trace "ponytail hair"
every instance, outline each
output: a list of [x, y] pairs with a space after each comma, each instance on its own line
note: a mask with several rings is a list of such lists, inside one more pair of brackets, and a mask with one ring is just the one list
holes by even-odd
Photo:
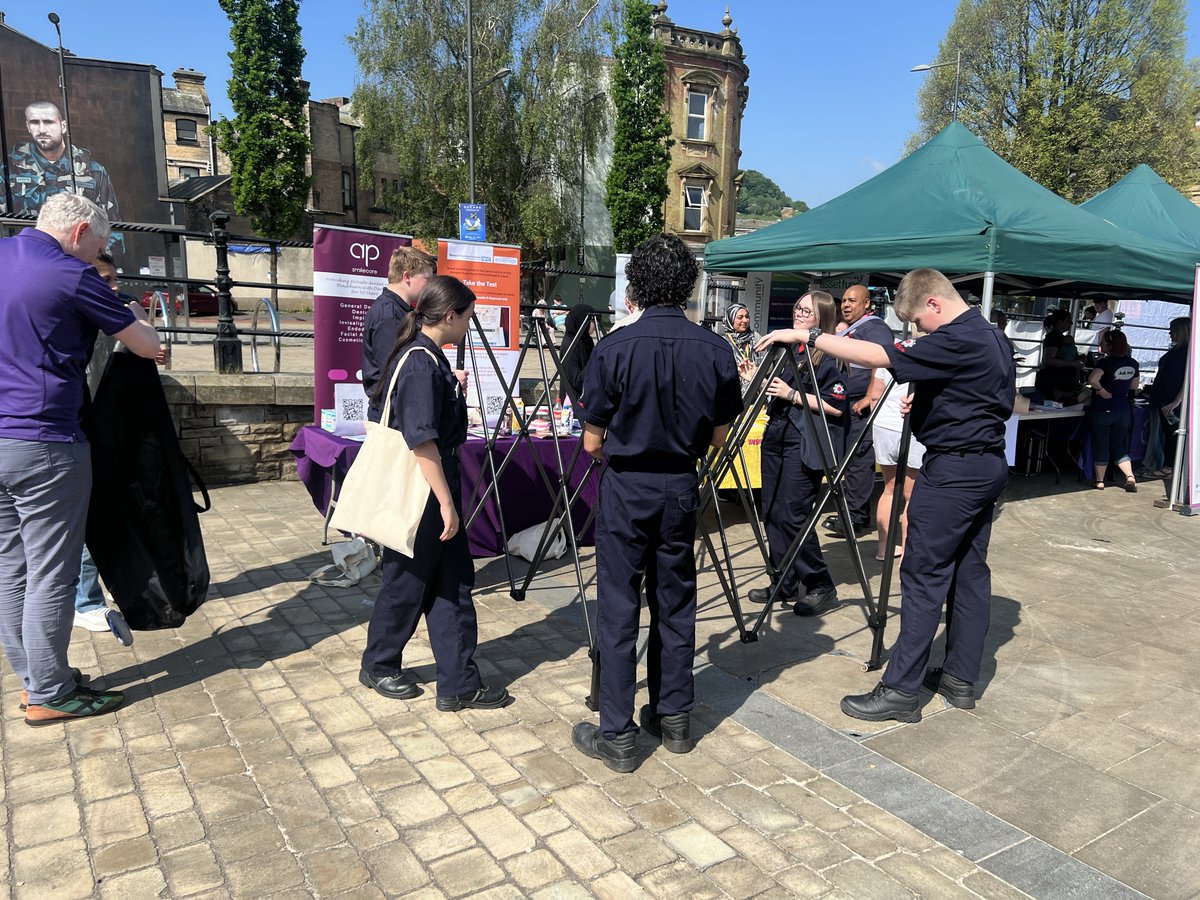
[[415, 301], [413, 308], [405, 317], [399, 329], [396, 342], [383, 369], [387, 376], [380, 378], [372, 397], [375, 402], [381, 402], [389, 386], [395, 363], [414, 340], [421, 327], [435, 324], [451, 312], [462, 314], [476, 301], [475, 294], [459, 280], [451, 276], [436, 275], [430, 278]]

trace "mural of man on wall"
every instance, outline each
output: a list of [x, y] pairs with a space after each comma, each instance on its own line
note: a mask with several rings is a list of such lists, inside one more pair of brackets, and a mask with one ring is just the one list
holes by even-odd
[[105, 167], [93, 159], [90, 150], [74, 145], [72, 160], [68, 162], [66, 136], [68, 125], [58, 106], [51, 101], [37, 100], [25, 107], [25, 124], [31, 140], [15, 145], [9, 157], [8, 174], [14, 213], [37, 213], [47, 198], [55, 193], [74, 190], [96, 203], [107, 213], [110, 222], [120, 221], [120, 209], [115, 191]]

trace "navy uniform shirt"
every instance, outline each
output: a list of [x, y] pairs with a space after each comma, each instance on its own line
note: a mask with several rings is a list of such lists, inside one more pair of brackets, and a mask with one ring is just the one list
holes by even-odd
[[[457, 380], [442, 350], [427, 336], [419, 332], [405, 352], [411, 350], [401, 370], [392, 398], [388, 424], [402, 433], [408, 446], [414, 449], [425, 441], [434, 440], [443, 455], [465, 443], [467, 436], [467, 422], [466, 403]], [[433, 352], [433, 358], [420, 347]]]
[[645, 309], [638, 321], [605, 338], [596, 348], [585, 372], [584, 391], [578, 414], [581, 421], [607, 430], [603, 453], [610, 466], [638, 471], [687, 471], [707, 452], [715, 427], [730, 423], [742, 408], [740, 378], [727, 342], [716, 334], [689, 321], [681, 308], [657, 306]]
[[917, 339], [907, 339], [886, 348], [891, 363], [890, 370], [897, 381], [914, 383], [911, 417], [913, 437], [926, 446], [928, 452], [947, 451], [1004, 451], [1005, 422], [1011, 417], [1015, 396], [1015, 372], [1012, 356], [1001, 332], [989, 323], [977, 308], [970, 308], [952, 321]]
[[[811, 469], [823, 468], [822, 457], [817, 441], [824, 445], [825, 440], [819, 420], [820, 412], [812, 411], [812, 421], [817, 431], [815, 435], [809, 425], [809, 418], [801, 405], [794, 404], [785, 398], [772, 398], [767, 405], [767, 412], [770, 418], [767, 428], [778, 427], [785, 421], [790, 425], [783, 440], [803, 440], [802, 462]], [[818, 385], [816, 392], [822, 401], [841, 411], [841, 416], [826, 415], [835, 454], [840, 457], [844, 451], [849, 409], [846, 386], [847, 375], [833, 358], [826, 353], [815, 367]], [[805, 345], [798, 345], [794, 352], [800, 376], [800, 391], [813, 393], [807, 362], [804, 357]], [[780, 377], [786, 383], [795, 388], [795, 378], [790, 365], [785, 365]]]
[[382, 398], [378, 403], [373, 398], [373, 393], [383, 374], [383, 370], [395, 345], [400, 325], [413, 307], [388, 288], [384, 288], [380, 295], [374, 300], [365, 317], [362, 356], [362, 371], [363, 387], [369, 399], [368, 420], [377, 422], [380, 418], [383, 404]]
[[[886, 347], [892, 346], [896, 340], [889, 326], [880, 318], [870, 313], [856, 322], [843, 336], [858, 340], [865, 340]], [[846, 383], [848, 397], [853, 402], [862, 399], [869, 392], [871, 377], [871, 368], [851, 364]]]
[[1095, 367], [1101, 371], [1100, 387], [1112, 395], [1108, 398], [1101, 397], [1097, 391], [1092, 398], [1092, 407], [1094, 411], [1105, 411], [1126, 410], [1131, 409], [1129, 395], [1133, 379], [1139, 376], [1139, 363], [1130, 356], [1109, 356], [1101, 359]]

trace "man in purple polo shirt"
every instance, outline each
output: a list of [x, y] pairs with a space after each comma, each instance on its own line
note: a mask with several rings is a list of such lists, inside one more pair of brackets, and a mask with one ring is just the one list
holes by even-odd
[[159, 340], [139, 304], [122, 305], [91, 264], [109, 238], [109, 223], [102, 209], [83, 197], [65, 192], [51, 196], [42, 207], [35, 227], [0, 241], [0, 643], [22, 683], [27, 724], [36, 726], [115, 710], [125, 699], [120, 692], [95, 691], [78, 684], [79, 673], [67, 665], [67, 653], [91, 484], [91, 459], [80, 421], [86, 387], [85, 370], [98, 330], [113, 335], [135, 354], [152, 359], [159, 351]]

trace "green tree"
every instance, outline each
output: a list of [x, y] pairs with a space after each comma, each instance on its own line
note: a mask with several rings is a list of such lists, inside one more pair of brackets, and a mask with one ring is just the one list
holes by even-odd
[[227, 85], [234, 119], [222, 118], [211, 127], [231, 163], [231, 185], [237, 213], [250, 217], [254, 229], [264, 237], [291, 238], [302, 223], [311, 181], [305, 170], [309, 149], [305, 113], [309, 94], [300, 74], [304, 55], [298, 21], [298, 0], [220, 0], [221, 7], [232, 21], [231, 77]]
[[745, 170], [742, 175], [741, 187], [738, 196], [737, 212], [745, 215], [778, 218], [783, 207], [790, 207], [797, 213], [807, 211], [808, 207], [803, 201], [789, 199], [787, 195], [773, 180], [756, 170]]
[[[579, 182], [580, 142], [585, 140], [590, 157], [605, 117], [598, 101], [589, 107], [585, 131], [582, 102], [600, 92], [604, 35], [595, 0], [473, 0], [474, 100], [477, 202], [487, 203], [489, 240], [521, 245], [537, 253], [569, 242], [579, 228], [576, 202], [562, 188]], [[369, 0], [349, 42], [358, 60], [359, 84], [353, 95], [353, 110], [362, 123], [357, 158], [366, 185], [379, 170], [398, 173], [398, 187], [384, 198], [392, 215], [387, 227], [429, 240], [458, 234], [458, 204], [469, 199], [465, 5], [459, 0]], [[504, 67], [513, 70], [510, 76], [489, 83], [490, 77]]]
[[[960, 120], [1000, 155], [1034, 179], [1072, 201], [1084, 200], [1112, 184], [1139, 163], [1145, 162], [1180, 189], [1194, 183], [1200, 156], [1194, 121], [1200, 98], [1194, 70], [1186, 58], [1186, 10], [1183, 0], [960, 0], [955, 18], [940, 46], [939, 61], [953, 61], [961, 50]], [[931, 71], [918, 97], [920, 130], [911, 143], [916, 146], [946, 126], [952, 115], [955, 65]]]
[[[620, 31], [621, 39], [615, 50], [615, 62], [612, 73], [612, 94], [616, 111], [616, 118], [612, 166], [607, 177], [605, 202], [610, 213], [616, 252], [629, 252], [649, 237], [662, 231], [670, 160], [670, 122], [666, 107], [666, 69], [664, 48], [654, 37], [652, 29], [652, 8], [646, 0], [624, 0]], [[616, 28], [612, 32], [616, 44]]]

